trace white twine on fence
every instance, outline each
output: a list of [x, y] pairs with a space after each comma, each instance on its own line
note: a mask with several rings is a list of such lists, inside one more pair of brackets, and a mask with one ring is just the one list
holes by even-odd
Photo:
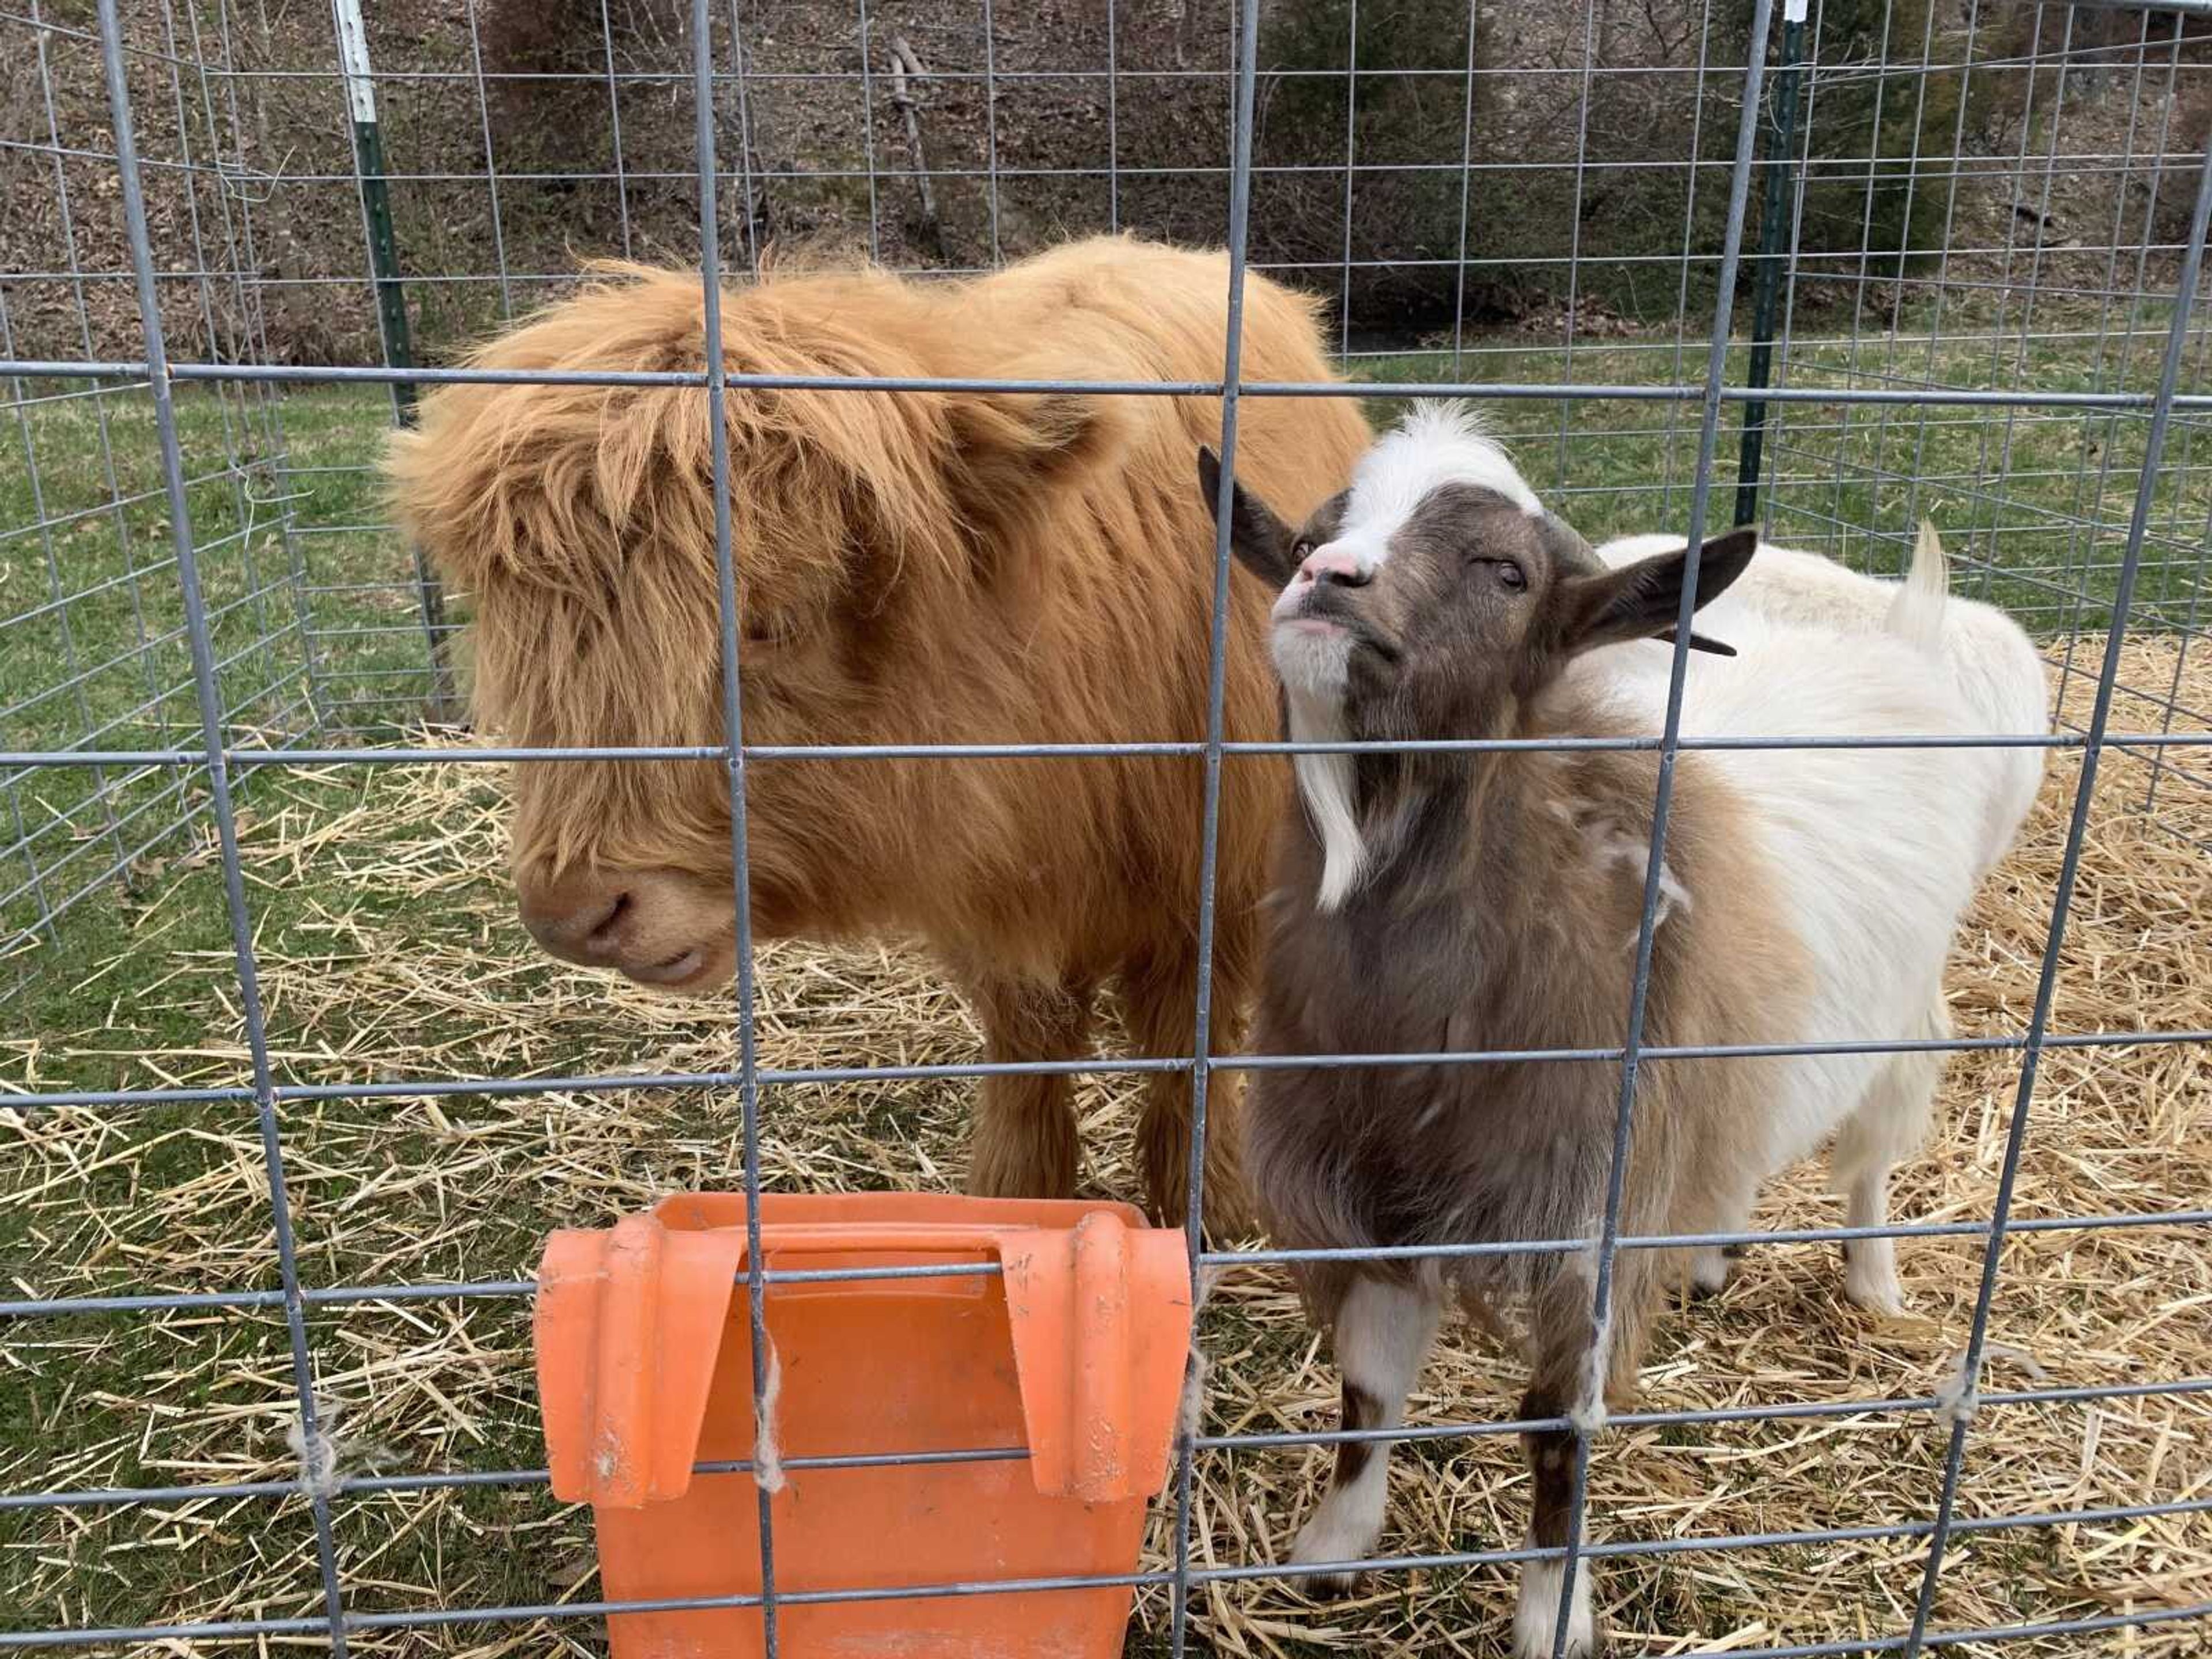
[[[1968, 1364], [1966, 1356], [1962, 1351], [1956, 1358], [1952, 1374], [1934, 1393], [1936, 1419], [1948, 1427], [1956, 1427], [1972, 1421], [1980, 1405], [1978, 1378]], [[1984, 1347], [1984, 1362], [1992, 1359], [2008, 1360], [2038, 1384], [2049, 1381], [2049, 1373], [2029, 1352], [2010, 1345], [1989, 1341]]]
[[1200, 1346], [1199, 1338], [1199, 1317], [1224, 1268], [1202, 1267], [1197, 1278], [1191, 1311], [1191, 1324], [1186, 1374], [1177, 1413], [1178, 1434], [1186, 1441], [1196, 1437], [1201, 1421], [1206, 1386], [1212, 1363]]
[[1580, 1398], [1566, 1414], [1577, 1434], [1585, 1438], [1593, 1437], [1608, 1425], [1608, 1409], [1606, 1398], [1606, 1383], [1611, 1364], [1612, 1308], [1608, 1305], [1602, 1318], [1599, 1321], [1584, 1358], [1583, 1384]]
[[317, 1397], [312, 1404], [317, 1427], [311, 1433], [307, 1425], [307, 1413], [295, 1413], [285, 1429], [286, 1443], [301, 1467], [301, 1485], [311, 1498], [327, 1500], [337, 1495], [340, 1485], [339, 1467], [343, 1447], [332, 1429], [345, 1408], [343, 1401]]
[[772, 1495], [781, 1492], [787, 1484], [779, 1438], [778, 1414], [781, 1382], [780, 1354], [772, 1336], [763, 1325], [762, 1334], [766, 1346], [767, 1363], [765, 1379], [757, 1412], [753, 1476], [757, 1487]]
[[1950, 1376], [1934, 1391], [1936, 1420], [1953, 1429], [1971, 1422], [1978, 1409], [1979, 1397], [1976, 1370], [1968, 1362], [1966, 1355], [1960, 1355]]

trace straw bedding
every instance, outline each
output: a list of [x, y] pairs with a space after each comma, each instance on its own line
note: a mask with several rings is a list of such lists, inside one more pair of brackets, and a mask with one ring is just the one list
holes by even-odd
[[[728, 1001], [668, 1001], [538, 959], [510, 918], [494, 775], [462, 765], [265, 779], [245, 842], [279, 1076], [296, 1081], [719, 1069], [735, 1064]], [[287, 1109], [282, 1126], [303, 1279], [319, 1286], [526, 1276], [548, 1227], [599, 1224], [668, 1189], [736, 1183], [735, 1100], [667, 1090], [322, 1102]], [[198, 1310], [18, 1324], [6, 1334], [0, 1382], [28, 1403], [0, 1449], [0, 1490], [287, 1479], [290, 1351], [273, 1311]], [[0, 1115], [0, 1203], [16, 1217], [13, 1293], [263, 1289], [272, 1284], [267, 1179], [251, 1109], [223, 1106]], [[1982, 1243], [1960, 1237], [1899, 1243], [1911, 1317], [1884, 1323], [1843, 1303], [1834, 1245], [1757, 1248], [1725, 1294], [1663, 1320], [1644, 1382], [1652, 1410], [1929, 1396], [1952, 1375], [1972, 1310]], [[1932, 1512], [1945, 1437], [1924, 1411], [1775, 1423], [1608, 1431], [1592, 1461], [1594, 1538], [1657, 1540], [1926, 1521]], [[2182, 750], [2146, 816], [2147, 758], [2108, 754], [2095, 799], [2051, 1019], [2054, 1033], [2212, 1028], [2212, 757]], [[321, 1606], [307, 1505], [295, 1497], [0, 1516], [0, 1626], [314, 1613]], [[311, 1308], [311, 1355], [346, 1476], [538, 1465], [526, 1301], [489, 1297]], [[1989, 1390], [2212, 1376], [2212, 1255], [2203, 1225], [2021, 1234], [2008, 1245], [1992, 1322]], [[2021, 1218], [2183, 1210], [2212, 1194], [2212, 1049], [2179, 1044], [2053, 1048], [2044, 1054], [2015, 1200]], [[1625, 1651], [1709, 1652], [1899, 1633], [1909, 1623], [1925, 1540], [1898, 1539], [1686, 1553], [1606, 1564], [1601, 1600]], [[355, 1612], [590, 1599], [589, 1518], [526, 1484], [458, 1492], [344, 1494], [334, 1507], [349, 1607]], [[1959, 1513], [1990, 1516], [2212, 1497], [2212, 1394], [1984, 1408], [1972, 1425]], [[247, 1076], [228, 952], [178, 946], [183, 899], [154, 901], [135, 919], [131, 959], [87, 976], [82, 1028], [10, 1037], [0, 1057], [11, 1083], [238, 1083]], [[2199, 1515], [1985, 1532], [1954, 1541], [1930, 1628], [1956, 1631], [2212, 1601], [2212, 1520]], [[926, 967], [895, 951], [773, 945], [760, 960], [761, 1058], [771, 1066], [964, 1060], [980, 1050], [966, 1012]], [[1194, 1597], [1194, 1646], [1219, 1653], [1496, 1654], [1510, 1620], [1510, 1577], [1496, 1568], [1389, 1576], [1352, 1602], [1316, 1606], [1280, 1582], [1206, 1587]], [[767, 1096], [763, 1162], [772, 1188], [948, 1188], [960, 1178], [966, 1084], [813, 1086]], [[1224, 1275], [1205, 1309], [1212, 1431], [1332, 1427], [1334, 1381], [1280, 1275], [1255, 1268]], [[2062, 754], [2026, 836], [1960, 937], [1950, 985], [1962, 1035], [2018, 1033], [2028, 1019], [2079, 763]], [[1517, 1544], [1528, 1497], [1515, 1441], [1497, 1435], [1399, 1449], [1384, 1551], [1425, 1553]], [[1990, 1213], [2020, 1073], [2016, 1052], [1954, 1057], [1933, 1145], [1900, 1173], [1894, 1207], [1902, 1220], [1974, 1220]], [[1199, 1470], [1197, 1562], [1273, 1560], [1317, 1491], [1326, 1451], [1211, 1453]], [[1507, 1419], [1522, 1385], [1518, 1361], [1469, 1330], [1449, 1331], [1414, 1398], [1415, 1422]], [[597, 1620], [361, 1632], [356, 1654], [597, 1651]], [[2124, 1632], [1972, 1644], [1953, 1653], [2168, 1655], [2208, 1651], [2204, 1626], [2170, 1624]], [[1084, 1085], [1088, 1188], [1127, 1194], [1128, 1080]], [[1776, 1227], [1834, 1224], [1840, 1212], [1809, 1166], [1775, 1184], [1759, 1214]], [[2123, 683], [2164, 690], [2176, 669], [2170, 642], [2130, 644]], [[1132, 1650], [1165, 1651], [1167, 1596], [1144, 1594]], [[2212, 658], [2184, 664], [2183, 702], [2212, 708]], [[2115, 729], [2156, 729], [2160, 709], [2123, 694]], [[198, 1036], [150, 1043], [161, 1012], [191, 1012]], [[2091, 690], [2076, 662], [2066, 712], [2085, 720]], [[1164, 1515], [1147, 1565], [1167, 1560]], [[100, 993], [138, 967], [127, 998]]]

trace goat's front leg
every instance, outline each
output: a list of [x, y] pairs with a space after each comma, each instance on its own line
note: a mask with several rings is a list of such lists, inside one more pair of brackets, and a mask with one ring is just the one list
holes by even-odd
[[[1700, 1246], [1694, 1249], [1689, 1255], [1688, 1289], [1693, 1297], [1713, 1296], [1725, 1289], [1736, 1263], [1746, 1252], [1742, 1244]], [[1733, 1185], [1717, 1198], [1705, 1221], [1710, 1231], [1741, 1233], [1747, 1230], [1756, 1196], [1754, 1185], [1747, 1181]]]
[[[1353, 1279], [1334, 1321], [1333, 1350], [1341, 1380], [1341, 1428], [1347, 1431], [1392, 1429], [1403, 1424], [1406, 1401], [1435, 1336], [1441, 1313], [1441, 1297], [1426, 1285], [1363, 1277]], [[1357, 1560], [1370, 1554], [1382, 1531], [1386, 1503], [1389, 1441], [1348, 1440], [1338, 1443], [1334, 1475], [1322, 1502], [1299, 1533], [1291, 1559], [1300, 1565]], [[1312, 1595], [1337, 1595], [1351, 1590], [1359, 1575], [1350, 1572], [1306, 1576], [1300, 1581]]]
[[[1569, 1430], [1547, 1430], [1523, 1435], [1524, 1446], [1533, 1478], [1534, 1504], [1528, 1543], [1533, 1547], [1563, 1548], [1567, 1541], [1572, 1499], [1575, 1434]], [[1561, 1558], [1525, 1563], [1519, 1586], [1514, 1627], [1516, 1659], [1553, 1659], [1565, 1564]], [[1565, 1659], [1588, 1659], [1597, 1651], [1588, 1562], [1577, 1560], [1564, 1655]], [[1532, 1419], [1565, 1415], [1562, 1403], [1532, 1389], [1522, 1399], [1522, 1415]]]
[[[1593, 1287], [1586, 1273], [1572, 1267], [1562, 1271], [1534, 1301], [1531, 1311], [1534, 1376], [1520, 1406], [1522, 1419], [1567, 1419], [1594, 1426], [1610, 1393], [1625, 1395], [1642, 1340], [1641, 1301], [1652, 1264], [1636, 1259], [1650, 1253], [1624, 1253], [1616, 1259], [1614, 1305], [1625, 1317], [1612, 1323], [1614, 1340], [1601, 1345], [1590, 1319]], [[1563, 1558], [1528, 1562], [1522, 1571], [1514, 1627], [1516, 1659], [1589, 1659], [1598, 1651], [1589, 1565], [1577, 1559], [1563, 1646], [1558, 1632], [1566, 1565]], [[1577, 1428], [1529, 1431], [1522, 1438], [1532, 1479], [1531, 1547], [1564, 1549], [1572, 1516]]]
[[[987, 1075], [981, 1082], [973, 1129], [967, 1191], [978, 1196], [1061, 1199], [1073, 1196], [1078, 1176], [1078, 1146], [1071, 1078], [1064, 1074], [1003, 1074]], [[1058, 985], [1026, 983], [978, 973], [966, 979], [969, 997], [984, 1028], [987, 1058], [993, 1062], [1075, 1060], [1089, 1054], [1095, 983], [1072, 976]]]

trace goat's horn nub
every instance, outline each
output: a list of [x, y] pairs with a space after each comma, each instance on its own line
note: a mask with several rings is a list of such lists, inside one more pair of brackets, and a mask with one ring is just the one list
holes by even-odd
[[[1691, 649], [1727, 657], [1734, 657], [1738, 653], [1732, 646], [1692, 631], [1690, 636]], [[1676, 631], [1670, 629], [1656, 637], [1671, 643], [1676, 637]]]

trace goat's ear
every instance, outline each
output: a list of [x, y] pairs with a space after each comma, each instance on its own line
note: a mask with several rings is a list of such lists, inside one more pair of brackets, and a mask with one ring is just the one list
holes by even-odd
[[[1297, 535], [1261, 501], [1231, 478], [1230, 488], [1230, 549], [1246, 568], [1273, 589], [1286, 586], [1296, 572], [1297, 561], [1291, 556]], [[1222, 471], [1218, 455], [1210, 447], [1201, 446], [1198, 453], [1198, 478], [1209, 519], [1217, 514], [1220, 497]]]
[[[1571, 653], [1631, 640], [1670, 635], [1678, 619], [1688, 562], [1687, 550], [1644, 559], [1603, 574], [1574, 579], [1563, 596], [1568, 607], [1563, 644]], [[1757, 528], [1747, 525], [1704, 544], [1699, 557], [1695, 606], [1700, 608], [1714, 600], [1742, 574], [1758, 548]], [[1715, 643], [1692, 635], [1692, 646], [1712, 650]]]

